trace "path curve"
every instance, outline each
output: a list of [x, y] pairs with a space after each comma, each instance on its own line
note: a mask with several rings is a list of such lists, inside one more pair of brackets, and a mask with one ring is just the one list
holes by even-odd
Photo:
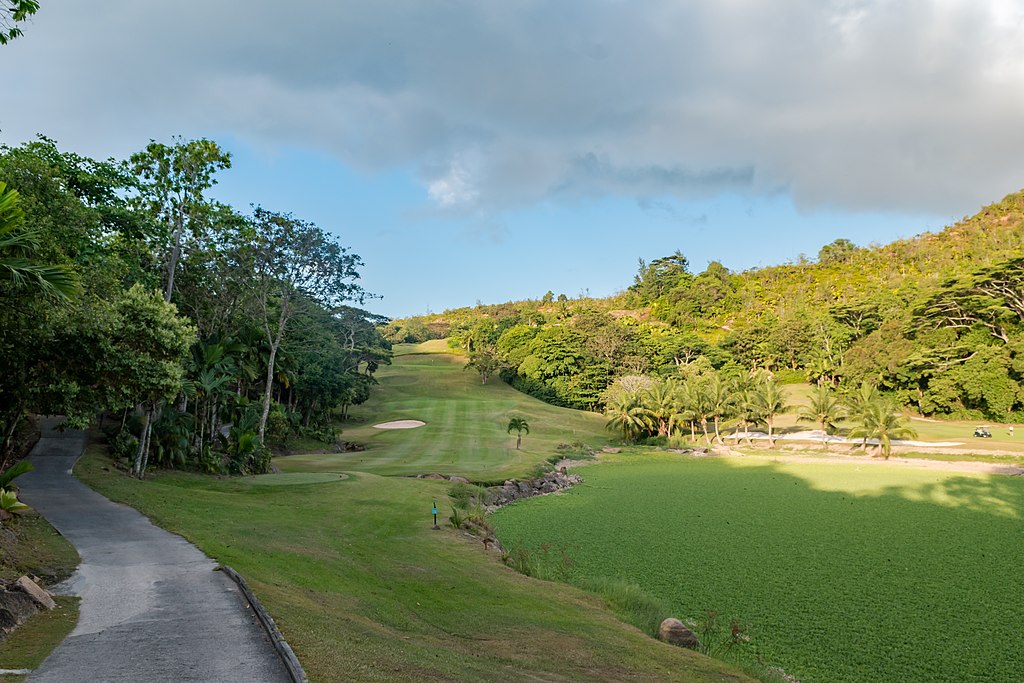
[[236, 585], [225, 574], [214, 570], [216, 564], [186, 540], [157, 527], [133, 508], [113, 503], [71, 476], [71, 468], [85, 448], [85, 435], [80, 431], [55, 432], [53, 418], [44, 420], [42, 437], [29, 456], [36, 470], [17, 479], [23, 500], [37, 510], [76, 547], [83, 561], [66, 585], [70, 594], [81, 596], [80, 619], [74, 630], [27, 680], [33, 683], [55, 683], [71, 681], [138, 682], [176, 681], [288, 683], [290, 676]]

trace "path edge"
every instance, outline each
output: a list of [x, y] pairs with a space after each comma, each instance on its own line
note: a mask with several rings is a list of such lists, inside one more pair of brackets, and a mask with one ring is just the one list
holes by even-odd
[[282, 634], [273, 619], [249, 587], [245, 579], [228, 565], [220, 564], [216, 569], [222, 572], [235, 582], [253, 609], [259, 621], [271, 640], [274, 647], [284, 664], [291, 678], [294, 683], [309, 683], [309, 680], [301, 664]]

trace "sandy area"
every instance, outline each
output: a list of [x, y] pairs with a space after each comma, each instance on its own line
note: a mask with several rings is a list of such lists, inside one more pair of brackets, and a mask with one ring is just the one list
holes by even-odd
[[394, 429], [410, 429], [424, 426], [427, 423], [417, 420], [397, 420], [373, 425], [373, 428], [389, 430]]
[[1024, 475], [1024, 467], [985, 462], [965, 461], [952, 462], [911, 458], [891, 457], [887, 460], [879, 457], [861, 456], [821, 455], [808, 456], [771, 454], [746, 456], [733, 453], [726, 457], [745, 457], [770, 459], [781, 462], [804, 463], [813, 462], [873, 465], [892, 465], [918, 469], [1018, 476]]

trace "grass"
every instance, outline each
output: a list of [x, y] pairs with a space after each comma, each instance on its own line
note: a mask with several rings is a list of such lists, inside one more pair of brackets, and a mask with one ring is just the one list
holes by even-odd
[[[30, 511], [7, 523], [0, 533], [0, 580], [11, 581], [23, 575], [31, 575], [41, 579], [45, 587], [62, 581], [70, 576], [80, 561], [74, 547], [39, 515]], [[58, 609], [40, 612], [23, 624], [4, 640], [0, 641], [0, 669], [35, 669], [75, 626], [78, 616], [78, 598], [57, 597]], [[9, 675], [0, 677], [0, 681], [7, 683], [21, 682], [25, 676]]]
[[79, 557], [73, 546], [39, 515], [32, 510], [6, 523], [0, 534], [0, 580], [11, 581], [23, 575], [33, 575], [42, 579], [45, 584], [52, 585], [69, 577], [79, 563]]
[[[330, 454], [293, 455], [274, 461], [283, 471], [365, 471], [386, 475], [409, 475], [435, 473], [463, 476], [473, 480], [499, 481], [524, 474], [555, 453], [557, 444], [581, 441], [596, 447], [608, 444], [610, 435], [605, 429], [603, 416], [547, 405], [515, 390], [494, 377], [484, 386], [474, 370], [464, 370], [465, 360], [455, 355], [430, 352], [444, 343], [437, 340], [419, 345], [400, 345], [394, 365], [382, 367], [376, 375], [381, 387], [366, 404], [352, 409], [351, 420], [343, 424], [343, 439], [366, 445], [367, 451]], [[506, 431], [511, 416], [526, 417], [531, 431], [523, 436], [521, 451], [515, 449], [515, 434]], [[402, 419], [419, 419], [427, 424], [416, 429], [376, 430], [373, 424]]]
[[[842, 464], [764, 462], [634, 455], [613, 457], [582, 470], [587, 482], [563, 495], [532, 499], [498, 511], [491, 517], [502, 543], [514, 549], [569, 548], [572, 581], [618, 580], [636, 584], [655, 599], [667, 600], [679, 617], [699, 620], [708, 608], [745, 625], [753, 640], [741, 655], [749, 662], [759, 657], [804, 681], [908, 680], [915, 681], [1024, 680], [1024, 656], [1019, 651], [1019, 615], [1024, 612], [1024, 596], [1014, 584], [1024, 559], [1024, 547], [1015, 541], [1024, 533], [1024, 479]], [[955, 623], [955, 639], [941, 632]]]
[[[40, 612], [17, 629], [6, 639], [0, 642], [0, 669], [23, 669], [32, 670], [38, 667], [52, 651], [74, 628], [77, 622], [79, 598], [59, 596], [55, 598], [58, 606], [53, 610]], [[0, 675], [0, 683], [21, 683], [27, 677], [20, 675]]]
[[[290, 485], [277, 485], [274, 478], [216, 478], [163, 471], [140, 483], [109, 467], [103, 446], [93, 446], [75, 469], [79, 478], [113, 499], [137, 507], [159, 525], [186, 536], [210, 556], [242, 573], [272, 614], [314, 681], [518, 681], [522, 680], [747, 681], [736, 668], [656, 641], [622, 622], [603, 600], [588, 592], [523, 576], [503, 565], [497, 553], [456, 529], [431, 530], [431, 506], [436, 500], [446, 521], [450, 483], [388, 475], [438, 471], [491, 480], [526, 472], [554, 453], [556, 444], [581, 439], [607, 443], [601, 417], [548, 406], [494, 381], [486, 387], [452, 355], [423, 355], [410, 348], [377, 375], [381, 383], [372, 404], [358, 411], [370, 449], [364, 453], [294, 456], [276, 459]], [[532, 429], [519, 453], [504, 428], [512, 411], [528, 420]], [[373, 423], [402, 418], [423, 419], [428, 427], [390, 432], [368, 431]], [[303, 483], [302, 472], [350, 474]], [[357, 440], [350, 429], [344, 438]]]

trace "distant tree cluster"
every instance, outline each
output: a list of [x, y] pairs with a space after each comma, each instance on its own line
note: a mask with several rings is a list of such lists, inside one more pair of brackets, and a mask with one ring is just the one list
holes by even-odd
[[111, 417], [113, 448], [141, 477], [149, 465], [187, 467], [213, 472], [264, 472], [269, 466], [268, 444], [300, 435], [333, 440], [333, 419], [367, 398], [376, 368], [390, 361], [390, 346], [377, 329], [385, 320], [353, 306], [367, 296], [357, 284], [360, 260], [323, 229], [288, 214], [257, 208], [247, 215], [206, 197], [219, 172], [230, 168], [231, 158], [214, 141], [176, 139], [170, 144], [153, 142], [126, 161], [98, 161], [61, 150], [47, 138], [20, 146], [0, 148], [0, 374], [0, 422], [5, 458], [13, 436], [27, 413], [62, 414], [82, 426], [101, 414]]

